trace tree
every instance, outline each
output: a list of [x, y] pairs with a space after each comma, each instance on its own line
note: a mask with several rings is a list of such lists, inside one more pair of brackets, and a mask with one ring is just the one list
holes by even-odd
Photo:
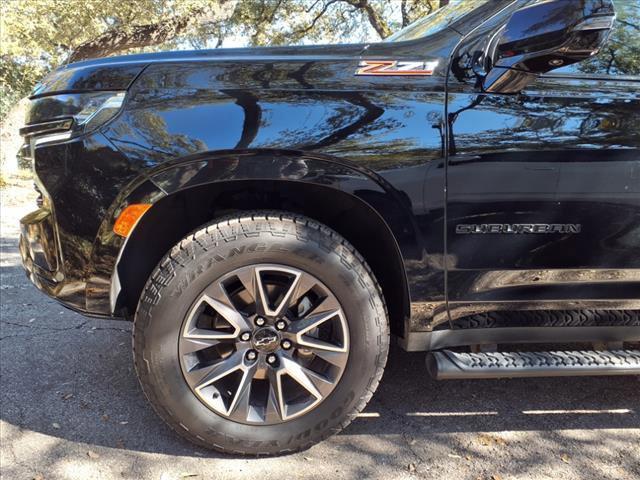
[[433, 11], [448, 0], [130, 0], [122, 3], [99, 0], [5, 0], [0, 7], [0, 80], [4, 86], [0, 106], [0, 118], [4, 117], [9, 106], [28, 93], [33, 86], [47, 71], [69, 61], [140, 51], [194, 48], [217, 48], [228, 44], [269, 45], [328, 42], [346, 42], [380, 40], [416, 19]]
[[640, 4], [633, 2], [617, 2], [616, 7], [616, 22], [608, 40], [601, 52], [592, 59], [576, 64], [576, 70], [587, 73], [611, 74], [616, 75], [640, 75]]

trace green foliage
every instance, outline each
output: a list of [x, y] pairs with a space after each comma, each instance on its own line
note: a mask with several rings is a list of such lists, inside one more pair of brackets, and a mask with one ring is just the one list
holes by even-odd
[[[379, 40], [386, 35], [380, 35], [373, 24], [368, 12], [358, 0], [246, 0], [239, 3], [226, 28], [226, 34], [246, 37], [251, 45], [276, 45], [308, 43], [349, 43]], [[379, 19], [381, 24], [392, 33], [417, 19], [434, 11], [440, 5], [439, 0], [367, 0], [366, 4]]]
[[[0, 3], [0, 81], [3, 87], [0, 109], [0, 118], [5, 116], [8, 107], [18, 99], [26, 95], [34, 85], [47, 71], [64, 63], [78, 47], [111, 30], [126, 32], [134, 26], [166, 23], [168, 19], [189, 15], [195, 8], [205, 10], [218, 8], [219, 0], [136, 0], [121, 2], [98, 0], [6, 0]], [[159, 48], [174, 48], [179, 45], [175, 38], [173, 42], [167, 42]], [[142, 50], [153, 45], [152, 41], [136, 50]]]
[[[5, 0], [0, 3], [0, 81], [3, 88], [0, 97], [0, 118], [4, 118], [11, 105], [26, 95], [42, 76], [71, 58], [78, 59], [89, 57], [141, 51], [229, 46], [361, 42], [381, 39], [446, 4], [449, 0], [131, 0], [120, 2], [100, 0]], [[573, 66], [574, 71], [640, 74], [640, 7], [636, 0], [617, 0], [618, 24], [601, 54], [589, 61]]]
[[[5, 0], [0, 7], [0, 79], [3, 89], [0, 105], [0, 119], [5, 116], [8, 108], [18, 99], [28, 94], [35, 83], [48, 71], [73, 58], [140, 51], [193, 48], [213, 48], [230, 45], [275, 45], [304, 43], [360, 41], [378, 39], [435, 9], [440, 0], [132, 0], [121, 2], [98, 0]], [[140, 27], [144, 28], [144, 35], [140, 35]]]
[[3, 57], [0, 62], [0, 83], [2, 86], [0, 93], [0, 119], [4, 119], [12, 107], [31, 90], [35, 82], [45, 74], [48, 70], [47, 66], [39, 63], [21, 61], [12, 57]]

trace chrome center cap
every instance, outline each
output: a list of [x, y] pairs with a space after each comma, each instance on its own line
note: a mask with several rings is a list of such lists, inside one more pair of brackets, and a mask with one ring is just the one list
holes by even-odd
[[253, 345], [255, 349], [261, 352], [269, 353], [278, 349], [280, 342], [280, 336], [278, 332], [271, 327], [264, 327], [255, 331], [252, 338]]

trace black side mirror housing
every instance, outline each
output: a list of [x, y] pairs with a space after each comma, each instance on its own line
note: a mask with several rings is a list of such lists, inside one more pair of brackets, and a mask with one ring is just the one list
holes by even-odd
[[612, 0], [542, 0], [515, 11], [506, 24], [496, 34], [489, 48], [490, 67], [482, 82], [483, 90], [488, 92], [517, 93], [534, 80], [538, 75], [560, 67], [578, 62], [597, 54], [606, 41], [615, 21], [615, 13]]

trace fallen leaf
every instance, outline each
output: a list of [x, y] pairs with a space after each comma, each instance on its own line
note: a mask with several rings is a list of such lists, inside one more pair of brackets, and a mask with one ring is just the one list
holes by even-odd
[[450, 453], [449, 452], [448, 457], [452, 458], [456, 458], [458, 459], [463, 458], [459, 455]]
[[96, 453], [92, 451], [87, 451], [87, 456], [92, 459], [98, 459], [99, 457], [100, 456]]
[[55, 429], [59, 429], [61, 428], [59, 424], [55, 422], [53, 424], [52, 422], [52, 427]]
[[502, 480], [502, 477], [501, 476], [497, 474], [493, 474], [491, 478], [493, 479], [491, 480]]
[[465, 459], [468, 461], [472, 460], [471, 459], [471, 456], [469, 455], [465, 455]]
[[564, 463], [569, 464], [570, 462], [570, 460], [567, 454], [562, 454], [560, 458]]
[[124, 447], [124, 440], [121, 438], [119, 438], [116, 442], [116, 447], [120, 449], [123, 449]]
[[487, 434], [482, 433], [477, 436], [477, 438], [480, 444], [484, 446], [489, 446], [493, 444], [503, 446], [507, 445], [507, 441], [498, 436], [494, 436]]
[[416, 465], [413, 463], [409, 463], [407, 468], [409, 472], [415, 472], [416, 470]]
[[105, 414], [103, 414], [102, 417], [101, 417], [104, 422], [107, 422], [109, 419], [110, 418], [109, 415]]

